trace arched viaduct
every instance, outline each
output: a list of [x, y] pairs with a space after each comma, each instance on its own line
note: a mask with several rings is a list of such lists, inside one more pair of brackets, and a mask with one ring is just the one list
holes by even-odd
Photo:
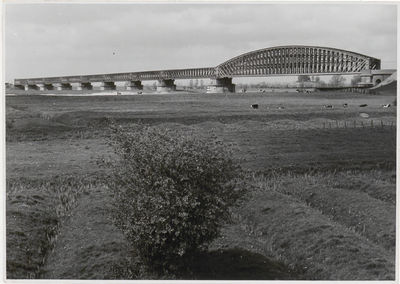
[[353, 52], [334, 48], [325, 47], [292, 45], [266, 48], [249, 52], [233, 58], [214, 67], [134, 72], [75, 76], [20, 79], [14, 79], [15, 86], [25, 90], [35, 89], [46, 90], [59, 90], [72, 89], [72, 84], [77, 84], [78, 90], [91, 89], [94, 82], [101, 82], [101, 90], [116, 90], [115, 82], [125, 81], [125, 89], [130, 90], [139, 90], [143, 88], [142, 81], [149, 80], [158, 80], [157, 91], [170, 91], [176, 89], [174, 79], [211, 78], [211, 85], [207, 88], [211, 92], [235, 92], [235, 85], [231, 83], [233, 77], [255, 77], [301, 75], [361, 74], [363, 72], [368, 74], [367, 78], [371, 79], [371, 70], [379, 70], [381, 63], [379, 59]]

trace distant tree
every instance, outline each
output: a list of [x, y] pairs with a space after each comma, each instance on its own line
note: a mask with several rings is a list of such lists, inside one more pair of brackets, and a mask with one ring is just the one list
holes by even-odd
[[200, 88], [203, 89], [204, 89], [204, 82], [202, 78], [200, 81]]
[[361, 76], [359, 75], [355, 75], [351, 80], [351, 86], [357, 86], [359, 82], [360, 83], [361, 81]]
[[156, 90], [157, 88], [157, 83], [155, 81], [153, 84], [153, 89]]
[[311, 80], [310, 76], [306, 75], [299, 75], [298, 78], [297, 82], [310, 82]]
[[346, 79], [347, 78], [345, 78], [341, 75], [333, 75], [329, 82], [329, 86], [334, 87], [343, 87], [345, 83]]
[[193, 89], [194, 83], [193, 85], [193, 80], [191, 79], [189, 83], [189, 88], [192, 89]]
[[315, 78], [315, 83], [319, 83], [321, 79], [319, 78], [321, 77], [317, 76]]
[[322, 80], [318, 80], [318, 82], [316, 84], [317, 87], [326, 87], [326, 85], [327, 85], [325, 81]]
[[196, 89], [198, 89], [199, 82], [198, 79], [195, 79], [193, 87]]

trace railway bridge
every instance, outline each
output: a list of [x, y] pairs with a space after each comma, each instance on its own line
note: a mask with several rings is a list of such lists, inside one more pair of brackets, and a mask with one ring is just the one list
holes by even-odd
[[78, 90], [91, 90], [93, 87], [92, 83], [101, 83], [100, 90], [116, 90], [115, 82], [124, 81], [126, 90], [139, 90], [143, 89], [142, 81], [149, 80], [158, 80], [157, 91], [159, 92], [176, 90], [175, 79], [190, 79], [211, 78], [211, 83], [208, 87], [208, 92], [212, 93], [227, 92], [235, 92], [235, 86], [232, 82], [233, 77], [257, 77], [280, 76], [307, 75], [362, 74], [362, 84], [369, 85], [373, 80], [373, 70], [380, 70], [381, 60], [376, 58], [350, 51], [327, 47], [292, 45], [266, 48], [245, 53], [222, 63], [215, 67], [132, 72], [122, 73], [54, 77], [19, 79], [14, 79], [14, 85], [18, 88], [25, 90], [72, 90], [72, 84], [76, 84]]

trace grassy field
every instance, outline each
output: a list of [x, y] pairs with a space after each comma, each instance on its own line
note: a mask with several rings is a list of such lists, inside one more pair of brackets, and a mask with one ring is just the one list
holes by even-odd
[[[326, 280], [395, 280], [396, 173], [396, 107], [382, 108], [383, 104], [393, 104], [396, 94], [372, 95], [344, 92], [330, 92], [305, 94], [291, 93], [201, 94], [203, 93], [151, 94], [118, 96], [114, 95], [58, 96], [22, 95], [6, 97], [6, 164], [7, 186], [6, 200], [7, 248], [7, 278], [14, 279], [38, 278], [47, 279], [143, 279], [143, 275], [135, 275], [127, 268], [129, 253], [125, 250], [123, 237], [109, 222], [107, 208], [110, 198], [107, 188], [97, 180], [101, 171], [94, 162], [101, 156], [111, 154], [105, 139], [109, 117], [122, 125], [144, 123], [165, 128], [176, 128], [202, 135], [212, 132], [226, 143], [234, 143], [237, 148], [236, 155], [250, 171], [249, 178], [256, 188], [247, 202], [235, 210], [235, 223], [223, 228], [221, 237], [212, 244], [209, 254], [200, 261], [194, 279], [257, 280], [263, 279]], [[258, 110], [250, 108], [253, 103], [259, 104]], [[333, 105], [329, 110], [323, 105]], [[369, 118], [361, 117], [365, 112]], [[361, 103], [369, 106], [360, 108]]]

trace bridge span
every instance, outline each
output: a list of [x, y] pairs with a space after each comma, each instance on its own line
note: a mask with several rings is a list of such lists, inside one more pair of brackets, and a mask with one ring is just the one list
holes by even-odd
[[[208, 88], [209, 92], [217, 93], [222, 92], [235, 92], [235, 86], [232, 82], [233, 77], [256, 77], [279, 76], [308, 75], [360, 74], [364, 72], [371, 74], [371, 70], [380, 70], [381, 60], [376, 58], [350, 51], [327, 47], [292, 45], [266, 48], [245, 53], [222, 63], [215, 67], [150, 71], [105, 74], [70, 76], [38, 78], [15, 79], [14, 84], [17, 88], [28, 90], [34, 89], [47, 90], [65, 90], [72, 89], [72, 84], [77, 84], [78, 90], [91, 90], [94, 82], [101, 83], [101, 90], [116, 90], [115, 82], [125, 81], [125, 90], [139, 90], [143, 89], [142, 81], [149, 80], [158, 80], [157, 92], [177, 90], [173, 80], [179, 79], [208, 78], [212, 79], [211, 84]], [[366, 80], [370, 80], [372, 76], [365, 76]]]

